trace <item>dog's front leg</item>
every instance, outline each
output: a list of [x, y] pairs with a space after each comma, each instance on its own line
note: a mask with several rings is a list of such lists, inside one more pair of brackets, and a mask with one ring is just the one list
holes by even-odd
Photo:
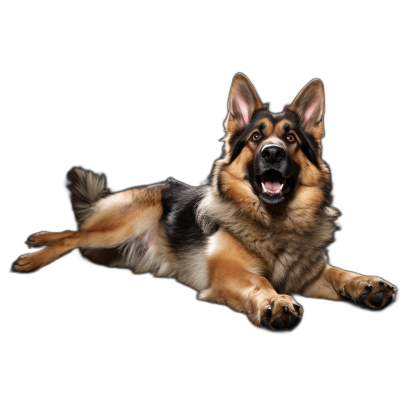
[[207, 258], [209, 273], [209, 287], [199, 293], [199, 299], [227, 305], [235, 311], [246, 313], [251, 321], [258, 326], [262, 325], [274, 330], [291, 329], [300, 321], [303, 312], [302, 308], [291, 296], [278, 294], [268, 280], [256, 273], [262, 270], [263, 262], [243, 247], [241, 243], [221, 227], [218, 232], [211, 238], [207, 252]]
[[340, 300], [347, 299], [357, 303], [361, 303], [373, 309], [381, 309], [390, 304], [394, 296], [394, 292], [397, 290], [395, 286], [378, 277], [365, 276], [338, 268], [327, 265], [320, 275], [316, 279], [309, 283], [302, 289], [301, 294], [305, 296], [335, 300]]

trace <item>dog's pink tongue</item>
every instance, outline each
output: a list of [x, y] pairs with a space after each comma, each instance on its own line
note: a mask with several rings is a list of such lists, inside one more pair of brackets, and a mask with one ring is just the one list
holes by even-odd
[[264, 183], [266, 191], [270, 191], [274, 192], [279, 193], [281, 184], [278, 182], [273, 182], [267, 181]]

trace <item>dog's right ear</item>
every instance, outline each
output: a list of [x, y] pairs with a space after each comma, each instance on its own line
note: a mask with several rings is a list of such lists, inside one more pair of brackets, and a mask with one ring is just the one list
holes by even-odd
[[228, 140], [233, 137], [245, 127], [250, 121], [254, 112], [258, 109], [262, 108], [262, 103], [254, 87], [248, 78], [243, 73], [237, 73], [233, 78], [228, 101], [228, 115], [224, 124], [227, 134]]

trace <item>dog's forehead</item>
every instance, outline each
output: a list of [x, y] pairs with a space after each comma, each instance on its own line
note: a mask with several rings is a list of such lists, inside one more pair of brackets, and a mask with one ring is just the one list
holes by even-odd
[[294, 127], [297, 123], [297, 122], [292, 113], [285, 113], [285, 112], [278, 114], [274, 114], [266, 110], [260, 110], [255, 112], [250, 124], [256, 126], [263, 124], [270, 127], [270, 128], [281, 127], [285, 125], [289, 125], [290, 127]]
[[296, 123], [290, 115], [286, 115], [286, 112], [277, 113], [273, 113], [267, 110], [263, 110], [256, 113], [251, 121], [252, 129], [256, 128], [261, 129], [264, 135], [268, 138], [275, 136], [280, 133], [288, 129], [292, 129], [295, 127]]

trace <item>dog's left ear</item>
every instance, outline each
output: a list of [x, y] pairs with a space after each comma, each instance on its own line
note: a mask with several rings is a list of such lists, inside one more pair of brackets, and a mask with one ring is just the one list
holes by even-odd
[[319, 139], [323, 138], [324, 131], [323, 127], [324, 105], [324, 90], [322, 81], [318, 79], [314, 79], [303, 88], [294, 101], [289, 107], [289, 109], [297, 113], [300, 118], [301, 124], [304, 130]]

